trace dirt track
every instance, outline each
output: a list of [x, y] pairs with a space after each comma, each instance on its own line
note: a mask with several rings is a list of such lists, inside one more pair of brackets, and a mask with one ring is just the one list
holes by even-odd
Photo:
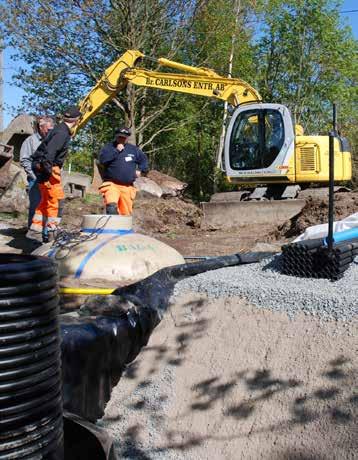
[[176, 303], [152, 336], [148, 346], [131, 366], [115, 390], [107, 407], [104, 423], [110, 428], [118, 443], [121, 458], [142, 459], [313, 459], [357, 459], [358, 439], [354, 417], [357, 413], [358, 396], [354, 389], [357, 376], [357, 339], [349, 335], [357, 329], [357, 323], [321, 323], [317, 320], [301, 316], [290, 322], [286, 315], [259, 310], [238, 299], [210, 302], [198, 295], [185, 297]]

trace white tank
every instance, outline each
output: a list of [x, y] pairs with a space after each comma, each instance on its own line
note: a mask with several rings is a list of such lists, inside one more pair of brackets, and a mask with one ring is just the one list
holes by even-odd
[[145, 278], [162, 268], [184, 263], [183, 257], [173, 248], [153, 238], [132, 232], [132, 217], [128, 216], [98, 215], [84, 215], [82, 225], [81, 232], [77, 237], [61, 245], [49, 243], [38, 248], [33, 254], [49, 256], [57, 260], [59, 267], [60, 282], [61, 286], [77, 287], [82, 286], [105, 287], [118, 287], [130, 284]]

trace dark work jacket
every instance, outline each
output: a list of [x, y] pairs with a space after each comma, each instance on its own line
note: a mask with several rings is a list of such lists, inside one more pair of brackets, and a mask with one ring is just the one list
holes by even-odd
[[71, 138], [71, 134], [70, 130], [66, 124], [62, 122], [51, 130], [45, 138], [41, 143], [33, 155], [33, 163], [40, 163], [45, 160], [54, 166], [58, 166], [62, 168], [66, 158], [68, 150], [68, 146]]
[[131, 144], [125, 144], [124, 148], [120, 153], [117, 149], [115, 143], [107, 143], [102, 149], [100, 153], [99, 161], [103, 168], [103, 181], [111, 181], [118, 184], [127, 185], [132, 185], [136, 178], [136, 171], [137, 167], [142, 172], [147, 172], [148, 168], [148, 160], [146, 155], [137, 147]]

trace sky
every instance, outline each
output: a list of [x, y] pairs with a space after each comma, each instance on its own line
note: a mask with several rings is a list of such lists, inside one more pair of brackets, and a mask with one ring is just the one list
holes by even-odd
[[[13, 51], [9, 48], [5, 48], [3, 59], [3, 73], [4, 85], [3, 90], [4, 106], [4, 127], [6, 127], [16, 113], [21, 103], [21, 99], [24, 94], [21, 88], [13, 85], [11, 81], [13, 75], [21, 65], [21, 63], [12, 61], [11, 55]], [[351, 25], [355, 38], [358, 38], [358, 12], [348, 12], [346, 13], [342, 13], [342, 19], [347, 21], [348, 24]], [[351, 10], [358, 10], [358, 0], [345, 0], [341, 10], [343, 12]]]

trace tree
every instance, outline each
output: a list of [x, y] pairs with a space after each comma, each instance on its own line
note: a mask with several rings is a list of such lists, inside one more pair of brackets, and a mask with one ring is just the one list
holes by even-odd
[[266, 102], [281, 102], [289, 107], [297, 123], [303, 124], [308, 132], [318, 132], [327, 131], [330, 118], [332, 102], [337, 102], [341, 107], [342, 124], [347, 115], [357, 117], [357, 61], [351, 58], [357, 55], [357, 42], [353, 39], [351, 29], [343, 26], [340, 21], [339, 10], [342, 2], [330, 0], [264, 0], [261, 4], [262, 34], [257, 44], [258, 87]]
[[[163, 52], [170, 57], [176, 53], [178, 47], [182, 44], [193, 18], [203, 2], [199, 0], [114, 0], [110, 2], [89, 0], [55, 1], [40, 0], [35, 3], [29, 0], [9, 0], [1, 11], [2, 26], [10, 44], [18, 50], [18, 57], [22, 58], [27, 64], [16, 77], [17, 82], [26, 90], [25, 106], [44, 111], [57, 112], [68, 103], [79, 100], [96, 81], [106, 67], [127, 49], [140, 49], [150, 56]], [[120, 94], [114, 100], [114, 105], [104, 108], [104, 115], [116, 124], [121, 120], [130, 125], [136, 134], [140, 145], [145, 145], [144, 133], [148, 128], [167, 107], [170, 94], [157, 95], [153, 104], [151, 93], [142, 88], [134, 88], [129, 85], [125, 94]], [[165, 126], [157, 126], [157, 133], [169, 128]], [[106, 136], [110, 127], [106, 125]]]
[[[18, 82], [26, 91], [25, 106], [33, 110], [57, 112], [66, 104], [80, 99], [96, 81], [106, 67], [126, 49], [140, 49], [150, 56], [161, 55], [193, 65], [205, 65], [215, 67], [219, 72], [226, 73], [233, 33], [242, 34], [236, 26], [232, 0], [114, 0], [110, 2], [89, 0], [84, 1], [40, 0], [35, 3], [28, 0], [9, 0], [1, 13], [2, 23], [10, 44], [18, 50], [18, 56], [28, 64], [16, 77]], [[152, 165], [166, 165], [177, 175], [182, 176], [188, 172], [189, 182], [195, 184], [197, 175], [187, 166], [191, 163], [173, 162], [173, 158], [183, 158], [188, 146], [187, 136], [180, 136], [184, 131], [192, 133], [193, 138], [198, 133], [203, 140], [200, 144], [203, 159], [197, 169], [204, 181], [198, 190], [207, 190], [213, 174], [213, 153], [217, 147], [218, 131], [214, 132], [222, 117], [222, 104], [210, 103], [206, 100], [128, 85], [125, 94], [118, 94], [111, 105], [107, 105], [76, 141], [80, 150], [84, 144], [86, 153], [89, 146], [94, 152], [111, 137], [114, 127], [123, 121], [131, 126], [136, 135], [138, 144], [150, 154]], [[245, 52], [250, 54], [249, 36], [243, 33], [237, 42], [243, 57]], [[250, 67], [250, 59], [238, 58], [241, 77], [244, 69]], [[194, 142], [189, 146], [194, 155], [199, 144]], [[152, 66], [156, 69], [158, 64], [145, 61], [145, 67]], [[89, 158], [85, 152], [76, 158]], [[242, 8], [242, 24], [245, 15]]]
[[[174, 97], [168, 110], [164, 115], [176, 121], [176, 129], [159, 138], [157, 143], [160, 147], [155, 156], [155, 166], [177, 176], [189, 184], [188, 189], [196, 200], [206, 199], [213, 193], [216, 174], [216, 157], [219, 144], [223, 117], [224, 103], [218, 101], [190, 96], [179, 95]], [[252, 2], [241, 0], [241, 7], [237, 18], [237, 0], [213, 0], [207, 2], [198, 12], [190, 34], [190, 38], [180, 54], [180, 61], [187, 62], [196, 66], [210, 67], [223, 76], [228, 75], [230, 56], [233, 51], [235, 57], [233, 61], [232, 76], [236, 76], [248, 81], [252, 81], [255, 70], [251, 37], [253, 30], [251, 23]]]

